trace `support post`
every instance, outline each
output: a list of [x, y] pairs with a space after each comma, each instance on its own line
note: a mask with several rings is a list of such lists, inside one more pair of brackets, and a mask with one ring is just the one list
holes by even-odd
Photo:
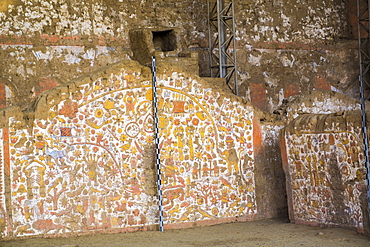
[[208, 8], [208, 19], [209, 41], [210, 65], [211, 77], [218, 77], [225, 78], [227, 86], [238, 96], [238, 88], [236, 58], [235, 20], [234, 15], [234, 0], [207, 0]]
[[368, 93], [370, 86], [368, 79], [370, 75], [369, 71], [370, 69], [370, 52], [369, 48], [370, 42], [370, 13], [369, 8], [370, 4], [370, 0], [357, 0], [358, 27], [359, 62], [360, 72], [359, 79], [360, 93], [361, 103], [362, 125], [363, 140], [365, 160], [367, 186], [368, 213], [370, 218], [370, 176], [369, 153], [369, 143], [367, 129], [367, 119], [365, 105], [367, 100], [369, 100], [370, 94]]

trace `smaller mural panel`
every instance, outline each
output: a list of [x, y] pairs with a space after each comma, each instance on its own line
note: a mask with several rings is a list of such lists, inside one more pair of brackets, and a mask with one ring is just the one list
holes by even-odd
[[292, 205], [290, 205], [292, 213], [296, 222], [317, 223], [327, 225], [339, 225], [352, 227], [362, 231], [364, 227], [363, 222], [364, 220], [362, 204], [364, 189], [366, 186], [366, 171], [364, 165], [364, 158], [362, 146], [362, 141], [360, 138], [360, 127], [353, 127], [353, 124], [348, 123], [347, 130], [338, 131], [336, 127], [334, 131], [324, 131], [321, 133], [308, 132], [304, 131], [296, 134], [286, 134], [285, 138], [287, 147], [288, 163], [286, 169], [289, 174], [290, 179], [291, 197]]

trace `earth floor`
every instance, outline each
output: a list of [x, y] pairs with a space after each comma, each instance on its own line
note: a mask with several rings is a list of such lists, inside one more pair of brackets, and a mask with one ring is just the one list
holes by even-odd
[[38, 247], [42, 246], [59, 247], [79, 247], [102, 246], [106, 247], [131, 246], [238, 246], [314, 246], [337, 247], [342, 246], [351, 247], [370, 246], [370, 238], [363, 235], [359, 234], [352, 230], [339, 228], [326, 228], [312, 227], [304, 225], [297, 225], [289, 223], [285, 223], [283, 219], [274, 219], [252, 222], [240, 222], [203, 227], [182, 229], [178, 230], [166, 230], [162, 232], [149, 231], [143, 232], [112, 234], [105, 234], [65, 238], [56, 238], [52, 239], [38, 238], [21, 240], [7, 241], [0, 242], [0, 246], [5, 247]]

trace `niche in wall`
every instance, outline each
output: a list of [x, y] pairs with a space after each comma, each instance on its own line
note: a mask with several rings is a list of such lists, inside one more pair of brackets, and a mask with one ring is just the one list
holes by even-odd
[[170, 29], [172, 30], [156, 31], [152, 31], [153, 39], [153, 43], [155, 50], [160, 51], [166, 52], [170, 51], [174, 51], [177, 47], [176, 46], [176, 36], [174, 30]]

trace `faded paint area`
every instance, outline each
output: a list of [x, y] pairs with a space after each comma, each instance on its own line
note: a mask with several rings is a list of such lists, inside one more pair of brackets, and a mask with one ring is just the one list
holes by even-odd
[[[206, 1], [99, 1], [87, 0], [80, 2], [71, 0], [49, 1], [10, 0], [3, 3], [0, 12], [0, 43], [13, 45], [26, 44], [36, 46], [23, 51], [28, 54], [17, 58], [10, 55], [10, 50], [3, 50], [0, 56], [7, 63], [2, 66], [3, 82], [12, 89], [14, 94], [14, 105], [24, 106], [26, 101], [35, 97], [39, 92], [64, 83], [76, 77], [91, 72], [90, 68], [100, 69], [104, 65], [112, 63], [131, 54], [130, 48], [129, 31], [138, 28], [176, 28], [178, 32], [178, 40], [184, 50], [190, 48], [199, 54], [200, 74], [205, 77], [209, 74], [207, 48], [207, 10]], [[316, 88], [337, 90], [352, 96], [357, 96], [357, 65], [352, 58], [357, 55], [355, 49], [357, 44], [342, 38], [352, 38], [348, 26], [346, 5], [345, 1], [331, 0], [308, 2], [295, 0], [267, 2], [259, 0], [252, 3], [241, 1], [235, 1], [235, 8], [240, 86], [240, 96], [250, 100], [259, 108], [270, 113], [277, 109], [285, 98]], [[33, 56], [41, 49], [43, 53], [52, 50], [49, 46], [63, 45], [64, 49], [60, 57], [57, 53], [51, 64], [35, 63]], [[102, 54], [97, 60], [86, 59], [84, 54], [97, 53], [101, 46], [110, 52]], [[74, 60], [76, 51], [82, 48], [84, 52], [78, 52], [79, 62], [72, 64], [64, 62]], [[35, 65], [40, 68], [50, 68], [43, 72], [35, 72]], [[23, 80], [25, 73], [28, 78]], [[53, 51], [48, 56], [53, 57]]]
[[0, 56], [4, 58], [0, 63], [0, 71], [3, 76], [1, 82], [3, 82], [12, 93], [10, 98], [8, 97], [8, 105], [19, 105], [24, 106], [29, 103], [30, 98], [35, 97], [44, 91], [57, 86], [62, 85], [73, 79], [123, 59], [129, 59], [129, 54], [123, 50], [118, 50], [113, 47], [98, 46], [89, 48], [82, 46], [45, 46], [23, 45], [0, 45]]
[[[357, 52], [355, 49], [343, 48], [338, 47], [330, 50], [315, 51], [303, 48], [301, 49], [261, 49], [249, 47], [238, 50], [238, 57], [239, 61], [238, 68], [240, 76], [240, 96], [250, 99], [255, 105], [261, 109], [272, 113], [280, 107], [284, 100], [290, 97], [301, 93], [310, 92], [316, 89], [323, 89], [337, 91], [352, 96], [358, 96], [358, 65], [357, 60], [352, 58], [357, 57]], [[346, 49], [345, 51], [339, 49]]]
[[[0, 35], [4, 41], [17, 39], [27, 41], [32, 37], [37, 41], [41, 43], [47, 42], [68, 43], [82, 42], [86, 44], [109, 43], [119, 43], [127, 47], [128, 45], [128, 31], [133, 28], [154, 26], [171, 27], [177, 27], [182, 29], [186, 35], [195, 40], [201, 39], [205, 40], [205, 35], [200, 32], [196, 27], [196, 23], [202, 23], [198, 20], [206, 16], [206, 11], [198, 11], [201, 10], [206, 10], [206, 2], [182, 1], [109, 1], [105, 0], [101, 1], [87, 0], [83, 1], [65, 0], [51, 0], [53, 1], [41, 0], [34, 1], [26, 0], [18, 0], [16, 1], [10, 1], [6, 11], [0, 12], [0, 23], [2, 23], [0, 30]], [[197, 28], [205, 28], [205, 22]], [[170, 16], [168, 11], [172, 9]]]
[[282, 1], [265, 1], [259, 0], [251, 2], [239, 1], [235, 2], [238, 55], [237, 56], [240, 90], [240, 96], [250, 100], [260, 109], [270, 113], [278, 109], [286, 98], [316, 89], [325, 89], [342, 92], [353, 97], [358, 97], [358, 70], [357, 53], [357, 41], [352, 40], [352, 35], [348, 22], [348, 12], [356, 12], [356, 6], [350, 5], [351, 9], [347, 11], [347, 2], [339, 0], [305, 1], [296, 0]]
[[359, 112], [347, 112], [343, 116], [331, 115], [308, 115], [299, 117], [290, 123], [286, 129], [283, 137], [286, 148], [286, 160], [284, 167], [287, 178], [289, 214], [292, 222], [327, 226], [334, 225], [355, 228], [360, 232], [364, 232], [364, 223], [367, 212], [366, 201], [366, 170], [364, 164], [364, 158], [361, 134], [361, 117]]
[[309, 43], [315, 40], [324, 41], [333, 40], [339, 37], [349, 37], [348, 30], [346, 2], [339, 0], [324, 0], [311, 2], [309, 1], [291, 0], [287, 1], [268, 1], [259, 0], [251, 2], [236, 1], [238, 35], [242, 41], [247, 43], [266, 42], [276, 42], [287, 43], [292, 42]]
[[38, 96], [41, 92], [56, 86], [65, 84], [73, 79], [87, 74], [120, 60], [130, 59], [131, 54], [129, 36], [129, 30], [137, 28], [167, 28], [176, 27], [179, 31], [178, 39], [184, 48], [206, 46], [205, 25], [206, 11], [197, 11], [206, 7], [206, 2], [182, 1], [102, 1], [86, 0], [81, 2], [72, 0], [53, 1], [39, 0], [35, 1], [23, 0], [16, 0], [3, 2], [0, 13], [0, 56], [1, 60], [0, 67], [1, 78], [0, 83], [8, 86], [14, 94], [11, 104], [25, 107], [28, 101]]
[[[20, 0], [17, 4], [8, 6], [8, 13], [13, 15], [8, 16], [4, 13], [1, 14], [1, 20], [4, 24], [1, 28], [1, 34], [20, 36], [33, 36], [35, 32], [41, 34], [47, 29], [48, 32], [53, 32], [53, 35], [73, 36], [78, 35], [113, 35], [113, 23], [109, 22], [109, 18], [104, 20], [103, 12], [107, 10], [107, 7], [98, 3], [92, 4], [93, 10], [93, 16], [90, 16], [89, 6], [83, 6], [84, 2], [73, 6], [69, 5], [69, 1], [64, 0], [60, 1], [38, 1]], [[74, 15], [73, 16], [69, 15], [71, 10]], [[70, 30], [65, 29], [71, 27], [74, 27]], [[24, 18], [19, 19], [20, 15]]]
[[299, 96], [295, 96], [288, 98], [281, 108], [277, 111], [280, 114], [285, 116], [288, 122], [289, 122], [300, 115], [305, 114], [325, 114], [336, 113], [341, 114], [346, 111], [353, 111], [361, 109], [360, 101], [355, 99], [333, 91], [327, 90], [313, 90], [313, 91], [300, 94]]
[[[201, 76], [209, 76], [207, 48], [207, 10], [206, 1], [106, 1], [86, 0], [82, 2], [72, 0], [50, 1], [8, 0], [2, 5], [0, 13], [0, 43], [3, 44], [0, 53], [1, 61], [7, 61], [0, 65], [0, 71], [3, 76], [0, 82], [11, 88], [14, 95], [12, 105], [25, 106], [27, 101], [37, 96], [40, 92], [59, 85], [63, 85], [72, 79], [86, 74], [132, 55], [133, 42], [129, 40], [129, 31], [135, 29], [163, 29], [176, 28], [179, 47], [187, 53], [189, 49], [199, 54], [198, 59]], [[355, 61], [357, 43], [345, 39], [352, 37], [348, 27], [346, 2], [337, 0], [330, 0], [310, 2], [294, 0], [268, 2], [259, 0], [252, 3], [241, 1], [235, 1], [235, 8], [238, 70], [240, 86], [240, 96], [251, 101], [259, 108], [270, 113], [279, 108], [283, 101], [290, 96], [315, 89], [331, 89], [357, 97], [357, 85], [358, 65]], [[31, 45], [25, 48], [19, 44]], [[57, 50], [57, 46], [64, 47]]]
[[[25, 120], [10, 117], [9, 129], [2, 137], [2, 148], [8, 145], [8, 150], [2, 149], [12, 172], [2, 177], [1, 182], [8, 181], [1, 195], [8, 204], [2, 200], [2, 213], [0, 219], [6, 219], [1, 229], [4, 237], [68, 235], [100, 231], [111, 232], [154, 229], [158, 221], [158, 212], [152, 106], [152, 88], [148, 69], [128, 60], [125, 64], [119, 64], [89, 78], [85, 78], [65, 87], [58, 87], [40, 96], [35, 107], [35, 119], [31, 122], [32, 128], [25, 128]], [[159, 121], [163, 195], [164, 221], [166, 228], [190, 226], [251, 219], [257, 214], [254, 174], [253, 122], [254, 112], [252, 107], [243, 103], [231, 94], [217, 92], [215, 87], [195, 76], [162, 67], [158, 73]], [[1, 172], [7, 169], [2, 166]]]

